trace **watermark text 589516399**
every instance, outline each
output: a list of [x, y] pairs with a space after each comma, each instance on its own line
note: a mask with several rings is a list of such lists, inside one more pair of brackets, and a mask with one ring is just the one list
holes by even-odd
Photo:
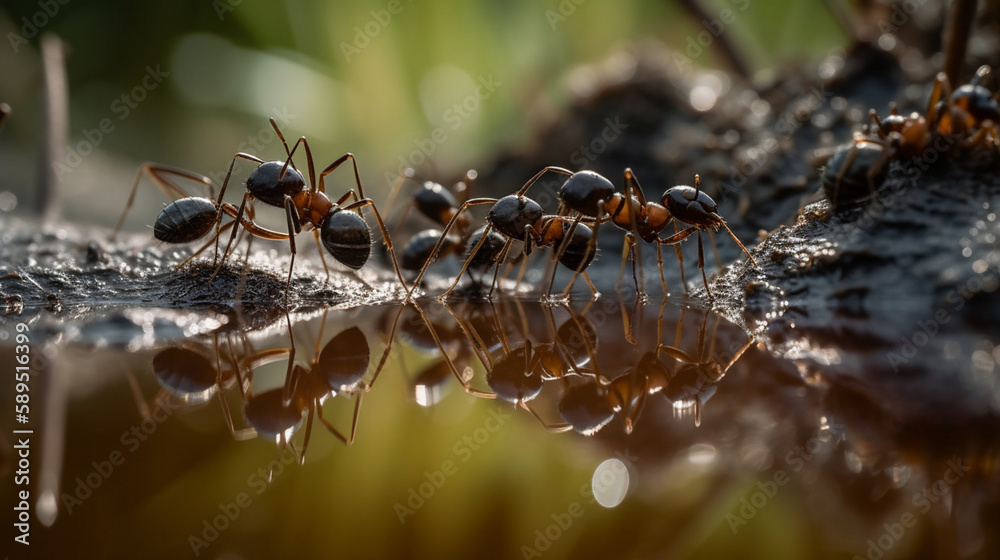
[[29, 328], [26, 323], [16, 323], [14, 341], [15, 345], [14, 386], [15, 417], [16, 423], [13, 431], [14, 449], [16, 453], [16, 467], [14, 471], [15, 499], [14, 514], [15, 542], [25, 545], [29, 545], [30, 525], [30, 449], [32, 430], [24, 429], [30, 420], [30, 370], [31, 352]]

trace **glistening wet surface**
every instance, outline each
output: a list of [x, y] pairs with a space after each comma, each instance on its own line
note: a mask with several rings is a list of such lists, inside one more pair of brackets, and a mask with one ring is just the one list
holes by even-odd
[[[32, 422], [32, 507], [49, 528], [32, 521], [33, 554], [38, 556], [243, 558], [337, 555], [353, 557], [711, 557], [750, 552], [752, 557], [918, 557], [923, 554], [982, 555], [996, 550], [997, 445], [995, 417], [953, 409], [941, 412], [947, 431], [901, 419], [877, 391], [801, 371], [800, 365], [762, 350], [743, 330], [695, 300], [675, 296], [638, 303], [607, 294], [589, 303], [543, 306], [534, 298], [443, 304], [434, 300], [285, 316], [248, 329], [231, 317], [150, 309], [137, 316], [110, 311], [87, 331], [50, 337], [29, 330], [34, 368]], [[4, 455], [8, 472], [16, 468], [16, 441], [8, 441]], [[15, 363], [14, 346], [3, 346], [3, 363]], [[18, 318], [8, 316], [4, 331], [14, 335]], [[175, 331], [153, 328], [158, 324], [184, 325]]]

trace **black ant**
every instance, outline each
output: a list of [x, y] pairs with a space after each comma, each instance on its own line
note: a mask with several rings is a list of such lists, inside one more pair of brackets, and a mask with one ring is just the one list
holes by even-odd
[[[362, 216], [352, 211], [368, 206], [373, 210], [400, 282], [406, 288], [392, 249], [392, 243], [378, 210], [371, 199], [365, 198], [355, 158], [348, 152], [323, 169], [317, 182], [311, 151], [305, 137], [300, 137], [291, 150], [275, 121], [272, 117], [270, 123], [285, 147], [287, 160], [266, 162], [255, 156], [240, 152], [233, 157], [217, 200], [212, 191], [211, 179], [182, 169], [148, 163], [140, 166], [124, 211], [112, 234], [112, 239], [117, 234], [132, 203], [140, 177], [146, 173], [167, 196], [179, 198], [161, 211], [154, 227], [154, 234], [161, 242], [182, 243], [199, 239], [215, 228], [214, 242], [218, 245], [218, 238], [224, 228], [238, 223], [251, 236], [274, 240], [288, 239], [291, 253], [286, 289], [286, 298], [290, 287], [296, 253], [295, 237], [304, 227], [312, 229], [325, 270], [330, 274], [322, 251], [324, 247], [337, 260], [352, 269], [360, 269], [367, 261], [371, 251], [371, 233]], [[348, 160], [353, 163], [357, 192], [353, 188], [335, 202], [325, 194], [324, 178]], [[246, 179], [246, 191], [239, 207], [223, 201], [237, 159], [249, 160], [259, 165]], [[269, 205], [285, 209], [288, 229], [286, 233], [269, 230], [254, 222], [252, 202], [259, 200]], [[210, 198], [193, 197], [170, 180], [169, 176], [181, 177], [209, 186]], [[292, 156], [300, 144], [304, 146], [308, 162], [311, 188], [306, 186], [304, 177], [292, 164]], [[221, 270], [236, 237], [238, 227], [234, 228], [212, 278]], [[230, 215], [235, 221], [223, 226], [223, 215]], [[199, 253], [209, 246], [211, 241], [195, 253]]]
[[[578, 218], [572, 219], [558, 215], [545, 215], [541, 205], [524, 195], [534, 183], [547, 172], [568, 173], [562, 168], [546, 167], [535, 175], [514, 194], [499, 198], [474, 198], [463, 203], [445, 227], [440, 238], [430, 252], [430, 256], [414, 282], [414, 287], [419, 283], [429, 266], [438, 258], [448, 241], [448, 235], [462, 217], [464, 211], [471, 206], [491, 204], [483, 234], [473, 248], [468, 250], [466, 259], [454, 283], [438, 299], [446, 298], [457, 286], [465, 272], [480, 255], [479, 249], [490, 240], [489, 232], [495, 230], [505, 237], [504, 243], [496, 258], [498, 273], [500, 264], [505, 262], [512, 243], [516, 240], [524, 242], [523, 255], [529, 256], [533, 247], [555, 247], [557, 260], [571, 270], [583, 272], [596, 256], [591, 241], [594, 232]], [[585, 272], [584, 276], [594, 294], [598, 293]], [[489, 294], [497, 284], [495, 277]]]

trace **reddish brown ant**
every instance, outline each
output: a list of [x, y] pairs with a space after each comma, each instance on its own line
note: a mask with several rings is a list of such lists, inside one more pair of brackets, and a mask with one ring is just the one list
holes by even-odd
[[[480, 249], [489, 239], [488, 234], [494, 229], [505, 237], [504, 244], [496, 257], [498, 268], [506, 259], [512, 243], [516, 240], [524, 243], [523, 254], [528, 257], [533, 247], [555, 247], [558, 261], [575, 272], [585, 270], [595, 256], [591, 241], [593, 231], [578, 218], [572, 219], [559, 215], [545, 215], [541, 205], [524, 195], [534, 183], [547, 172], [570, 173], [562, 168], [546, 167], [535, 175], [514, 194], [499, 198], [477, 198], [468, 200], [462, 204], [446, 226], [438, 242], [433, 248], [427, 261], [414, 282], [414, 287], [419, 283], [429, 266], [437, 259], [448, 240], [447, 236], [462, 217], [464, 211], [471, 206], [491, 204], [483, 234], [473, 248], [467, 251], [467, 257], [454, 283], [438, 299], [446, 298], [457, 286], [465, 272], [479, 256]], [[584, 276], [594, 294], [598, 293], [584, 271]], [[494, 289], [497, 281], [494, 277], [490, 292]]]

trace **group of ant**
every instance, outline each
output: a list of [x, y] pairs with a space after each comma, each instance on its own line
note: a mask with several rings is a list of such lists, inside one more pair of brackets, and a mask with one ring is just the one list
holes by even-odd
[[[512, 255], [514, 241], [521, 243], [516, 253], [523, 261], [521, 275], [533, 248], [552, 248], [554, 260], [574, 273], [563, 294], [568, 295], [577, 277], [583, 275], [595, 297], [599, 294], [585, 271], [597, 255], [597, 230], [606, 221], [626, 231], [621, 271], [631, 256], [636, 290], [643, 290], [636, 268], [638, 240], [656, 245], [661, 281], [666, 294], [661, 245], [674, 245], [683, 278], [683, 256], [677, 244], [695, 234], [698, 241], [698, 263], [706, 290], [711, 298], [705, 268], [701, 233], [725, 229], [753, 263], [754, 259], [720, 216], [716, 202], [702, 190], [696, 174], [693, 186], [680, 185], [668, 188], [659, 201], [647, 200], [632, 170], [624, 170], [624, 192], [616, 192], [613, 183], [594, 171], [573, 172], [560, 167], [548, 166], [529, 179], [516, 193], [500, 198], [468, 198], [459, 204], [454, 195], [437, 183], [425, 181], [412, 200], [414, 206], [444, 229], [424, 230], [412, 238], [402, 251], [402, 268], [418, 272], [408, 288], [388, 230], [376, 203], [365, 195], [354, 154], [347, 153], [327, 166], [317, 175], [307, 138], [302, 137], [290, 148], [273, 118], [270, 122], [285, 149], [286, 159], [268, 162], [245, 152], [234, 155], [217, 198], [210, 178], [174, 167], [150, 163], [141, 165], [136, 175], [126, 206], [111, 236], [117, 235], [133, 202], [140, 179], [145, 175], [173, 200], [157, 216], [153, 229], [155, 238], [166, 243], [190, 243], [212, 234], [211, 238], [178, 267], [215, 245], [213, 280], [229, 258], [239, 231], [253, 239], [288, 240], [291, 254], [285, 293], [287, 299], [296, 252], [295, 237], [304, 230], [312, 230], [328, 278], [329, 272], [324, 255], [324, 249], [339, 262], [355, 270], [365, 265], [371, 254], [371, 232], [360, 211], [371, 207], [398, 279], [409, 301], [431, 264], [446, 254], [459, 254], [464, 259], [458, 277], [439, 298], [448, 297], [468, 270], [484, 276], [491, 266], [495, 269], [489, 292], [492, 296], [501, 268]], [[526, 194], [539, 179], [550, 172], [568, 177], [559, 190], [559, 210], [551, 215]], [[348, 160], [353, 164], [355, 186], [335, 201], [325, 191], [325, 178]], [[244, 196], [239, 205], [224, 201], [237, 159], [258, 164], [246, 179]], [[285, 210], [287, 231], [270, 230], [255, 221], [255, 201]], [[483, 226], [473, 231], [467, 209], [483, 205], [491, 205]], [[210, 197], [193, 196], [177, 184], [178, 178], [204, 184]], [[306, 155], [309, 183], [292, 158], [301, 145]], [[229, 238], [220, 255], [220, 238], [229, 229]], [[555, 272], [554, 265], [546, 296], [551, 293]], [[660, 237], [672, 222], [674, 233]], [[409, 170], [398, 185], [414, 174]], [[467, 174], [470, 184], [476, 172]]]
[[890, 105], [890, 115], [881, 119], [873, 108], [869, 112], [869, 122], [864, 131], [855, 133], [851, 141], [839, 147], [828, 160], [822, 175], [822, 186], [827, 197], [836, 208], [845, 207], [872, 197], [888, 176], [891, 161], [905, 162], [923, 159], [929, 164], [940, 158], [969, 165], [995, 164], [1000, 156], [1000, 106], [995, 95], [981, 83], [992, 73], [990, 67], [985, 65], [979, 68], [971, 80], [953, 91], [946, 75], [942, 72], [936, 76], [925, 114], [914, 112], [907, 116], [899, 114], [895, 105]]
[[[598, 360], [601, 337], [585, 310], [577, 311], [565, 303], [557, 307], [538, 304], [526, 310], [521, 301], [465, 303], [457, 309], [443, 301], [435, 314], [413, 301], [385, 314], [387, 338], [380, 361], [373, 361], [367, 335], [358, 325], [347, 327], [324, 342], [327, 311], [323, 313], [309, 358], [296, 360], [296, 336], [287, 313], [288, 344], [258, 350], [242, 330], [215, 333], [206, 341], [187, 339], [155, 352], [151, 368], [162, 390], [152, 407], [163, 406], [168, 398], [195, 407], [218, 398], [228, 430], [237, 441], [260, 437], [274, 441], [281, 449], [288, 448], [303, 463], [316, 420], [346, 446], [355, 440], [363, 395], [373, 388], [399, 333], [414, 353], [432, 357], [411, 379], [414, 399], [422, 406], [434, 406], [456, 379], [466, 393], [481, 398], [502, 400], [530, 413], [547, 431], [594, 435], [620, 416], [626, 435], [633, 431], [650, 398], [661, 397], [679, 419], [693, 414], [695, 425], [700, 424], [701, 410], [722, 378], [754, 342], [750, 336], [729, 356], [715, 349], [721, 317], [710, 311], [681, 307], [673, 343], [662, 342], [666, 299], [662, 300], [653, 341], [643, 329], [637, 341], [623, 308], [626, 340], [635, 348], [635, 360]], [[354, 401], [350, 429], [341, 431], [327, 418], [324, 404], [340, 395]], [[285, 361], [284, 383], [268, 388], [260, 375], [265, 365]], [[544, 389], [554, 400], [558, 420], [547, 420], [537, 406]], [[695, 341], [683, 333], [693, 322], [684, 318], [689, 311], [702, 314]], [[472, 369], [484, 370], [485, 389], [474, 388]], [[140, 399], [140, 411], [149, 416], [152, 408]], [[563, 308], [566, 318], [557, 324], [555, 312]], [[637, 300], [633, 315], [641, 316], [643, 304]], [[240, 415], [230, 401], [238, 395]], [[709, 327], [709, 316], [714, 315], [714, 325]]]
[[[466, 271], [484, 278], [491, 267], [495, 270], [488, 289], [491, 297], [507, 259], [522, 261], [519, 282], [533, 248], [552, 248], [546, 298], [552, 293], [557, 262], [574, 273], [562, 293], [567, 296], [581, 274], [595, 297], [598, 293], [586, 270], [596, 257], [599, 225], [609, 222], [626, 232], [619, 283], [630, 258], [636, 293], [644, 294], [638, 242], [655, 244], [662, 288], [668, 294], [663, 268], [662, 245], [673, 246], [685, 287], [681, 242], [693, 235], [697, 236], [698, 263], [707, 295], [711, 298], [701, 233], [725, 229], [755, 267], [758, 263], [729, 228], [715, 201], [701, 189], [699, 175], [695, 175], [694, 186], [680, 185], [668, 188], [658, 200], [647, 200], [635, 174], [626, 168], [622, 191], [618, 192], [610, 180], [592, 170], [572, 171], [556, 166], [544, 167], [513, 194], [498, 198], [468, 198], [467, 193], [476, 173], [471, 170], [459, 185], [466, 198], [460, 203], [452, 193], [434, 181], [424, 181], [412, 199], [412, 205], [443, 229], [426, 229], [414, 235], [404, 247], [399, 265], [387, 227], [375, 202], [365, 195], [354, 154], [346, 153], [328, 165], [317, 175], [308, 141], [303, 136], [290, 148], [274, 119], [269, 120], [285, 149], [286, 159], [271, 162], [243, 152], [234, 155], [217, 198], [210, 178], [190, 171], [152, 163], [140, 165], [123, 213], [111, 237], [118, 232], [131, 206], [141, 177], [146, 175], [173, 200], [158, 216], [153, 229], [155, 238], [166, 243], [188, 243], [213, 235], [179, 267], [215, 244], [213, 279], [225, 264], [239, 232], [267, 240], [288, 240], [291, 254], [285, 293], [288, 297], [296, 251], [295, 237], [304, 230], [312, 230], [328, 278], [324, 249], [339, 262], [356, 271], [366, 264], [371, 254], [371, 232], [360, 211], [367, 206], [372, 210], [399, 282], [410, 300], [432, 263], [448, 254], [459, 255], [463, 263], [452, 285], [438, 297], [444, 299], [455, 290]], [[952, 90], [943, 72], [936, 77], [925, 114], [900, 115], [894, 105], [883, 120], [872, 108], [867, 128], [833, 153], [822, 173], [822, 187], [834, 207], [842, 207], [872, 197], [888, 175], [889, 163], [920, 157], [928, 149], [940, 150], [952, 160], [993, 160], [1000, 152], [1000, 106], [992, 92], [981, 83], [991, 72], [983, 65], [969, 83]], [[551, 215], [527, 194], [534, 184], [549, 173], [567, 176], [558, 191], [559, 208]], [[325, 178], [349, 159], [353, 167], [356, 189], [351, 189], [334, 201], [325, 191]], [[258, 164], [246, 179], [244, 196], [238, 206], [223, 200], [238, 159]], [[271, 230], [255, 222], [255, 201], [285, 210], [287, 230]], [[206, 185], [210, 197], [192, 196], [174, 181], [180, 178]], [[473, 229], [469, 208], [490, 204], [483, 226]], [[292, 158], [301, 145], [306, 154], [309, 182], [296, 166]], [[389, 198], [394, 200], [401, 185], [416, 174], [408, 169]], [[231, 229], [225, 248], [219, 253], [220, 236]], [[403, 269], [417, 273], [408, 287]], [[672, 223], [674, 232], [662, 235]]]

